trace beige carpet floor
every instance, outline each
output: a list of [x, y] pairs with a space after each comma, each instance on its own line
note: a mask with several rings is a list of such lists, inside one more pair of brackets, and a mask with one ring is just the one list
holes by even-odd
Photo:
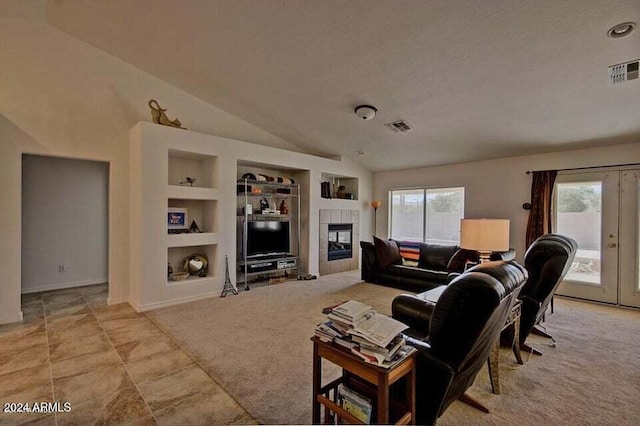
[[[314, 326], [323, 319], [322, 308], [348, 299], [356, 299], [369, 304], [379, 311], [388, 314], [392, 298], [402, 291], [361, 282], [356, 271], [327, 276], [311, 281], [294, 281], [258, 288], [222, 299], [210, 299], [149, 312], [149, 317], [168, 333], [257, 420], [266, 424], [308, 424], [311, 419], [311, 377], [312, 345], [310, 341]], [[525, 365], [517, 365], [507, 349], [502, 350], [500, 368], [502, 395], [492, 395], [486, 369], [482, 370], [469, 393], [484, 402], [492, 411], [485, 414], [456, 401], [437, 423], [442, 425], [515, 424], [638, 425], [640, 419], [640, 312], [556, 298], [556, 312], [548, 317], [547, 328], [558, 340], [557, 348], [549, 346], [549, 340], [534, 336], [529, 340], [545, 353], [543, 357], [525, 357]], [[339, 371], [327, 363], [324, 367], [325, 379], [337, 377]]]

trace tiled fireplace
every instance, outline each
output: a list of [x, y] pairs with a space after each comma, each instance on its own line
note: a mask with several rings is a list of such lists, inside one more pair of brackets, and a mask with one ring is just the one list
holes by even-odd
[[327, 257], [329, 262], [342, 259], [351, 259], [353, 254], [352, 251], [352, 245], [353, 241], [352, 238], [353, 224], [332, 224], [334, 223], [328, 225], [328, 250]]
[[358, 248], [359, 234], [359, 210], [335, 209], [322, 209], [320, 212], [320, 228], [319, 232], [320, 236], [319, 253], [319, 273], [323, 275], [357, 269], [359, 264], [359, 252]]

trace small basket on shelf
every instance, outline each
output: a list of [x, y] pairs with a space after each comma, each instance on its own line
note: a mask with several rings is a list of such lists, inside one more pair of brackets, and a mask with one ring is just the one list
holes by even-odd
[[185, 280], [191, 275], [187, 272], [177, 272], [169, 275], [169, 279], [172, 281], [180, 281]]

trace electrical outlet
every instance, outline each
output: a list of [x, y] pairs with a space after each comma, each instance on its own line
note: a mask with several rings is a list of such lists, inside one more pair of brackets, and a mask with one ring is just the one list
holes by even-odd
[[65, 265], [59, 265], [59, 272], [66, 272], [66, 268]]

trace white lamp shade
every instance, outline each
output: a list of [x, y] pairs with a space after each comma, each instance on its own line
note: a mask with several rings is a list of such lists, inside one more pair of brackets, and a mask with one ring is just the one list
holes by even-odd
[[472, 250], [488, 252], [489, 251], [505, 251], [509, 249], [509, 232], [510, 220], [506, 219], [461, 219], [461, 240], [460, 244], [461, 248]]

